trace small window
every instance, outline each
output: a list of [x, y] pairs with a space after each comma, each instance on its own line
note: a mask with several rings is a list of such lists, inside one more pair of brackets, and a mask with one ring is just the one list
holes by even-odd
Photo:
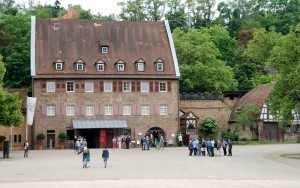
[[93, 116], [94, 114], [94, 106], [86, 106], [86, 116]]
[[55, 82], [47, 82], [47, 92], [55, 92]]
[[145, 105], [141, 106], [141, 115], [149, 115], [149, 106], [148, 105]]
[[63, 70], [63, 63], [55, 63], [55, 69], [56, 71], [60, 71]]
[[159, 85], [159, 91], [162, 92], [166, 92], [166, 83], [164, 82], [160, 82]]
[[97, 71], [101, 72], [105, 71], [105, 64], [97, 64]]
[[123, 64], [117, 64], [117, 69], [120, 73], [121, 72], [125, 70], [125, 65]]
[[105, 108], [105, 115], [113, 115], [113, 109], [112, 105], [106, 105]]
[[22, 137], [20, 133], [18, 136], [18, 142], [21, 143], [22, 141]]
[[130, 105], [127, 105], [123, 106], [123, 115], [131, 115], [131, 106]]
[[144, 63], [141, 63], [141, 62], [137, 64], [138, 71], [142, 72], [143, 70], [144, 72]]
[[67, 105], [66, 110], [66, 115], [69, 116], [74, 116], [75, 114], [75, 106], [69, 105]]
[[93, 82], [85, 82], [85, 92], [93, 92], [93, 88], [94, 86]]
[[141, 82], [141, 92], [149, 92], [149, 82]]
[[103, 54], [107, 54], [108, 52], [108, 47], [103, 47], [105, 46], [101, 47], [101, 53]]
[[14, 135], [14, 143], [17, 143], [17, 135]]
[[163, 71], [163, 63], [157, 63], [157, 71]]
[[160, 105], [160, 115], [167, 115], [167, 105]]
[[104, 82], [104, 92], [112, 92], [112, 82]]
[[55, 106], [47, 106], [47, 116], [55, 116]]
[[80, 63], [78, 63], [77, 66], [77, 71], [83, 71], [84, 69], [84, 65]]
[[131, 90], [131, 83], [128, 81], [124, 81], [123, 84], [123, 92], [130, 92]]
[[68, 92], [74, 92], [74, 82], [72, 81], [67, 81], [66, 84], [67, 85], [66, 90]]

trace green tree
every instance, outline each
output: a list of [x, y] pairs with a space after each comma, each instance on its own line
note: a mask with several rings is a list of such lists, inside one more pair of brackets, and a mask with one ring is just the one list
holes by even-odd
[[146, 0], [146, 4], [147, 16], [148, 17], [147, 20], [152, 21], [160, 21], [164, 15], [165, 5], [165, 0]]
[[241, 131], [241, 127], [249, 127], [253, 136], [253, 132], [259, 118], [260, 112], [261, 112], [259, 108], [254, 104], [252, 103], [248, 103], [240, 109], [236, 110], [235, 112], [236, 116], [235, 131], [237, 132]]
[[169, 22], [171, 31], [173, 32], [175, 28], [179, 28], [186, 31], [188, 30], [187, 17], [186, 19], [185, 7], [181, 2], [180, 0], [167, 0], [166, 3], [166, 7], [167, 11], [165, 15], [165, 17]]
[[208, 135], [212, 135], [216, 133], [218, 129], [219, 128], [218, 123], [216, 118], [212, 116], [209, 116], [205, 118], [201, 124], [200, 130], [204, 132]]
[[145, 21], [147, 17], [145, 7], [145, 0], [129, 0], [127, 1], [119, 2], [118, 5], [121, 6], [121, 11], [120, 16], [121, 20], [132, 21]]

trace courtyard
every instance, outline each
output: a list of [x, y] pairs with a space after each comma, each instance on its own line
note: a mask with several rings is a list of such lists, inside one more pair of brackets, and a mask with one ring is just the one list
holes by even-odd
[[82, 169], [82, 155], [75, 155], [74, 150], [29, 150], [29, 158], [23, 158], [23, 151], [11, 151], [10, 158], [4, 159], [0, 154], [0, 187], [28, 187], [32, 188], [39, 187], [148, 187], [222, 187], [260, 187], [264, 188], [271, 187], [299, 187], [300, 183], [300, 159], [286, 158], [280, 156], [286, 154], [293, 154], [300, 153], [300, 144], [269, 144], [267, 145], [261, 145], [233, 146], [233, 156], [200, 157], [188, 156], [188, 149], [185, 147], [168, 147], [163, 150], [156, 150], [152, 148], [148, 151], [143, 151], [137, 148], [127, 150], [109, 149], [110, 155], [108, 168], [104, 168], [101, 157], [102, 149], [91, 149], [91, 167], [86, 169]]

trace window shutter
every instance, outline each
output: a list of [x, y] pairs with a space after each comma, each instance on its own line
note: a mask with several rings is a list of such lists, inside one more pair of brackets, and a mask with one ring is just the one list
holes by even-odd
[[66, 106], [64, 105], [62, 106], [61, 107], [61, 115], [65, 116], [66, 114]]
[[100, 81], [100, 89], [99, 87], [101, 93], [102, 91], [103, 93], [104, 89], [103, 81]]
[[141, 88], [140, 89], [140, 84], [139, 80], [136, 84], [136, 88], [137, 92], [140, 92]]
[[65, 83], [66, 85], [65, 81], [61, 81], [61, 90], [59, 91], [64, 92], [66, 92], [66, 88]]
[[84, 93], [85, 91], [85, 85], [84, 81], [81, 81], [81, 93]]
[[135, 84], [137, 83], [133, 82], [131, 84], [131, 91], [134, 92], [135, 92]]
[[56, 116], [60, 116], [61, 114], [61, 106], [56, 105], [55, 108], [55, 114]]
[[153, 92], [153, 82], [150, 82], [150, 92]]
[[100, 105], [99, 110], [100, 113], [98, 114], [103, 115], [105, 114], [105, 106], [104, 105]]
[[115, 80], [113, 83], [113, 92], [117, 92], [117, 82]]
[[75, 82], [75, 91], [77, 94], [80, 90], [80, 83], [77, 79]]
[[47, 107], [48, 106], [44, 105], [42, 107], [42, 116], [46, 116], [47, 114]]
[[171, 82], [167, 82], [167, 91], [170, 92], [171, 92]]
[[42, 81], [41, 84], [42, 92], [46, 92], [46, 81]]
[[81, 107], [81, 115], [86, 115], [86, 107], [87, 106], [83, 105]]
[[158, 92], [159, 90], [159, 82], [155, 82], [155, 91]]
[[120, 81], [119, 84], [119, 92], [122, 92], [123, 90], [123, 86], [122, 88], [123, 84], [122, 86], [122, 81]]
[[61, 91], [60, 88], [60, 81], [57, 81], [56, 84], [56, 92], [60, 92]]
[[77, 105], [75, 109], [75, 115], [79, 115], [78, 116], [81, 114], [80, 111], [80, 105]]
[[94, 81], [94, 92], [98, 93], [99, 91], [99, 82], [98, 81]]

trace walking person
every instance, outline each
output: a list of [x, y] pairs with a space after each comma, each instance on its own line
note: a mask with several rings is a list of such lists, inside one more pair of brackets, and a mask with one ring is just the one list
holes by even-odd
[[24, 158], [28, 158], [28, 156], [29, 144], [27, 140], [26, 141], [24, 144]]
[[210, 139], [207, 139], [206, 143], [207, 151], [209, 157], [212, 157], [212, 150], [213, 148], [212, 143]]
[[222, 145], [220, 140], [218, 138], [217, 143], [217, 150], [218, 156], [221, 156], [221, 149]]
[[192, 156], [193, 149], [192, 140], [189, 140], [188, 148], [189, 150], [189, 156]]
[[222, 144], [222, 145], [224, 156], [228, 155], [227, 154], [227, 150], [226, 152], [227, 146], [227, 142], [224, 138]]
[[78, 154], [83, 153], [82, 155], [83, 157], [82, 158], [83, 164], [83, 168], [87, 168], [88, 166], [87, 167], [88, 159], [89, 154], [90, 156], [89, 150], [86, 146], [85, 147], [84, 146], [82, 150], [80, 150], [80, 152], [76, 155], [80, 155]]
[[197, 154], [198, 146], [199, 142], [198, 139], [194, 139], [192, 142], [192, 143], [194, 154], [195, 157]]
[[227, 143], [228, 145], [228, 156], [232, 156], [232, 144], [230, 139], [229, 138]]
[[109, 158], [109, 153], [106, 147], [105, 145], [102, 153], [102, 157], [104, 164], [104, 168], [108, 167], [107, 166], [107, 162]]
[[182, 139], [183, 139], [181, 134], [179, 134], [178, 137], [179, 146], [181, 147], [182, 145]]

